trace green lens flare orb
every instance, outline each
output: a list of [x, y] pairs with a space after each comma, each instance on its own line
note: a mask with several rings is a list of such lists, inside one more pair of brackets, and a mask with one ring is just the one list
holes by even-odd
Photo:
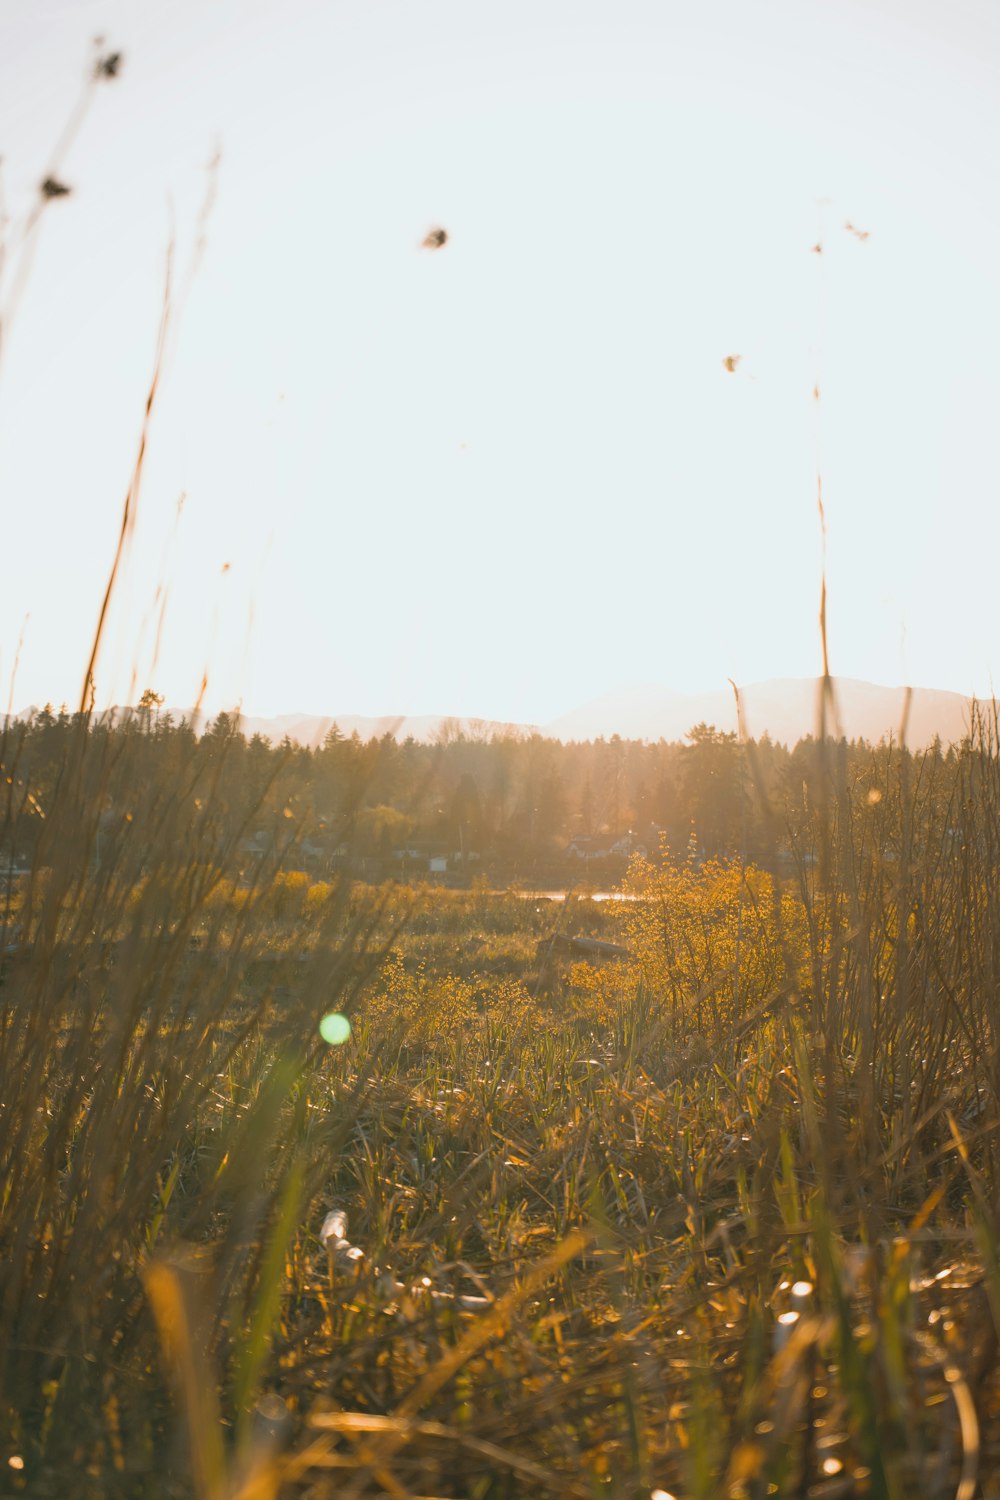
[[319, 1026], [320, 1035], [325, 1042], [332, 1046], [342, 1045], [351, 1037], [351, 1026], [347, 1017], [339, 1013], [330, 1013], [323, 1017]]

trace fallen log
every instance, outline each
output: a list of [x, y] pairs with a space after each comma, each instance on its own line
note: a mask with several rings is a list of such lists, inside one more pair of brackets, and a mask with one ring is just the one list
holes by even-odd
[[621, 945], [589, 937], [577, 936], [573, 937], [558, 933], [538, 943], [536, 950], [536, 958], [540, 961], [562, 956], [608, 960], [626, 959], [630, 957], [629, 949]]

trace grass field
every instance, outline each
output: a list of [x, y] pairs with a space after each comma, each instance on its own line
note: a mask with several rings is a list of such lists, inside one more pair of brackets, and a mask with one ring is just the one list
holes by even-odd
[[[156, 738], [161, 696], [149, 689], [117, 728], [91, 714], [107, 616], [127, 562], [154, 408], [178, 313], [201, 261], [215, 188], [214, 167], [186, 267], [170, 248], [153, 370], [78, 714], [45, 715], [29, 766], [24, 725], [0, 724], [0, 1494], [121, 1500], [515, 1500], [1000, 1499], [1000, 739], [996, 715], [980, 715], [963, 745], [916, 755], [819, 737], [802, 755], [777, 754], [698, 725], [699, 755], [631, 756], [618, 738], [593, 756], [576, 746], [570, 799], [542, 737], [505, 740], [488, 779], [486, 741], [462, 749], [447, 796], [411, 749], [407, 795], [396, 742], [326, 746], [329, 806], [316, 806], [315, 780], [282, 781], [295, 748], [242, 745], [236, 716], [221, 715], [200, 747], [191, 728]], [[345, 872], [321, 882], [295, 868], [295, 855], [326, 818], [324, 844], [395, 868], [395, 845], [429, 832], [464, 852], [507, 837], [500, 868], [547, 878], [582, 804], [584, 827], [617, 835], [640, 806], [649, 825], [684, 830], [694, 807], [730, 854], [713, 860], [695, 843], [631, 864], [623, 903], [355, 882]], [[123, 56], [100, 43], [23, 225], [0, 224], [8, 271], [0, 311], [4, 339], [31, 270], [41, 218], [72, 189], [55, 170]], [[345, 653], [357, 624], [324, 577]], [[601, 604], [616, 647], [638, 627]], [[821, 694], [821, 729], [837, 722], [828, 673]], [[559, 576], [569, 577], [571, 531], [560, 526]], [[369, 847], [347, 847], [367, 817]], [[719, 352], [729, 379], [744, 356]]]
[[[630, 903], [557, 902], [489, 892], [311, 884], [262, 861], [250, 881], [235, 879], [235, 854], [212, 842], [210, 789], [183, 777], [112, 829], [99, 818], [117, 771], [83, 730], [53, 798], [32, 873], [9, 883], [2, 928], [0, 1361], [4, 1489], [40, 1495], [580, 1496], [987, 1495], [1000, 1467], [997, 1215], [998, 760], [994, 733], [981, 723], [976, 741], [947, 761], [873, 753], [870, 774], [846, 782], [834, 746], [796, 826], [799, 867], [777, 878], [734, 862], [665, 861], [633, 867]], [[595, 937], [628, 950], [604, 963], [545, 948], [552, 935]], [[7, 831], [27, 802], [7, 736]], [[351, 1038], [329, 1046], [318, 1027], [329, 1013], [350, 1017]]]

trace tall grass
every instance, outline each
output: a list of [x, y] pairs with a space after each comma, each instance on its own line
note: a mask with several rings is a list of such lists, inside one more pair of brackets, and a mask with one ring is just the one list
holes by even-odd
[[[7, 910], [2, 990], [0, 1151], [3, 1179], [0, 1363], [9, 1481], [42, 1494], [74, 1479], [89, 1494], [615, 1495], [914, 1494], [969, 1494], [998, 1461], [995, 968], [1000, 922], [994, 885], [1000, 770], [994, 720], [980, 714], [968, 744], [948, 760], [883, 749], [849, 782], [835, 742], [817, 754], [815, 784], [772, 810], [800, 854], [797, 872], [636, 865], [636, 901], [600, 917], [620, 924], [630, 957], [600, 970], [572, 961], [556, 980], [531, 967], [536, 931], [559, 917], [524, 899], [329, 888], [296, 909], [274, 898], [277, 855], [240, 880], [234, 836], [222, 840], [211, 807], [225, 764], [193, 755], [160, 800], [133, 799], [134, 767], [118, 741], [82, 724], [55, 794], [34, 868]], [[18, 779], [16, 725], [3, 746], [10, 825], [32, 794]], [[318, 1039], [318, 1017], [336, 1008], [352, 1012], [354, 1040], [334, 1051]], [[319, 1229], [331, 1204], [345, 1210], [350, 1236], [324, 1248]]]
[[[267, 1262], [268, 1239], [303, 1206], [289, 1201], [289, 1181], [298, 1182], [297, 1199], [315, 1196], [317, 1165], [349, 1126], [341, 1111], [317, 1121], [307, 1091], [323, 1048], [316, 1025], [326, 1011], [348, 1008], [378, 900], [350, 904], [347, 889], [332, 888], [322, 906], [293, 946], [272, 917], [274, 861], [261, 861], [249, 878], [239, 879], [238, 839], [222, 837], [213, 815], [214, 788], [225, 774], [226, 758], [180, 766], [166, 792], [149, 800], [141, 797], [115, 739], [91, 733], [83, 714], [56, 787], [35, 860], [4, 920], [0, 1046], [0, 1176], [3, 1182], [3, 1263], [0, 1272], [0, 1389], [12, 1441], [45, 1459], [78, 1451], [80, 1415], [114, 1405], [134, 1438], [157, 1421], [147, 1385], [155, 1370], [152, 1328], [142, 1288], [142, 1271], [162, 1247], [197, 1244], [211, 1311], [199, 1337], [220, 1340], [243, 1404], [253, 1400], [270, 1327], [260, 1327], [254, 1299], [270, 1298], [284, 1268]], [[8, 726], [1, 754], [7, 777], [7, 823], [12, 836], [31, 790], [19, 782], [16, 727]]]

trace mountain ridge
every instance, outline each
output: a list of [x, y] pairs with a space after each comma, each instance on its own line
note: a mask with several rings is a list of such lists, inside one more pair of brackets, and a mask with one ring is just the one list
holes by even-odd
[[[724, 732], [739, 732], [736, 697], [732, 687], [694, 694], [682, 694], [654, 685], [639, 685], [618, 690], [583, 705], [545, 726], [545, 733], [562, 740], [582, 740], [617, 733], [623, 738], [681, 740], [696, 723], [707, 723]], [[945, 743], [959, 742], [968, 732], [973, 699], [944, 689], [889, 687], [857, 679], [834, 678], [834, 707], [826, 732], [875, 743], [890, 736], [899, 740], [906, 712], [906, 740], [913, 749], [929, 745], [937, 736]], [[821, 678], [782, 678], [747, 684], [739, 689], [746, 734], [755, 739], [766, 733], [777, 742], [789, 744], [818, 733]]]
[[[248, 738], [258, 733], [276, 742], [286, 738], [312, 748], [321, 745], [334, 724], [346, 738], [356, 732], [363, 741], [389, 734], [400, 742], [410, 737], [426, 743], [458, 736], [487, 740], [495, 735], [526, 737], [537, 734], [565, 742], [608, 739], [617, 734], [621, 739], [682, 741], [696, 724], [705, 723], [722, 732], [739, 732], [736, 699], [732, 686], [696, 693], [681, 693], [656, 683], [622, 686], [595, 698], [542, 725], [433, 714], [368, 716], [353, 714], [319, 715], [293, 712], [275, 716], [241, 715], [241, 730]], [[960, 742], [968, 733], [974, 699], [945, 689], [890, 687], [859, 679], [835, 678], [834, 711], [828, 720], [828, 734], [877, 743], [892, 736], [898, 742], [906, 713], [906, 741], [911, 748], [923, 748], [938, 738], [945, 744]], [[776, 678], [748, 684], [739, 689], [746, 734], [758, 740], [766, 733], [776, 742], [790, 745], [818, 732], [821, 678]], [[161, 710], [194, 722], [200, 731], [213, 715], [175, 707]], [[135, 708], [115, 710], [118, 716], [136, 713]], [[15, 717], [22, 718], [39, 710], [30, 707]], [[996, 699], [977, 701], [995, 705]]]

